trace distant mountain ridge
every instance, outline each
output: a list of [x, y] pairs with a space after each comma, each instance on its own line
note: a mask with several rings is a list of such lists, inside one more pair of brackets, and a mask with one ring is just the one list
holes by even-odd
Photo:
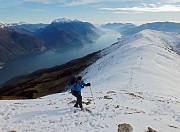
[[180, 33], [180, 23], [170, 22], [156, 22], [152, 23], [149, 23], [143, 24], [139, 26], [126, 30], [122, 32], [122, 35], [132, 35], [137, 33], [143, 30], [148, 29], [161, 31], [170, 32]]
[[122, 32], [128, 30], [132, 28], [135, 28], [137, 26], [131, 23], [108, 23], [100, 26], [102, 27], [100, 28], [106, 28], [118, 31], [118, 32]]
[[50, 24], [44, 24], [40, 23], [38, 24], [27, 24], [15, 25], [13, 26], [20, 28], [25, 29], [29, 31], [34, 32], [38, 30], [39, 29], [44, 28]]
[[18, 28], [24, 30], [22, 29], [27, 30], [30, 32], [34, 32], [41, 28], [44, 28], [50, 24], [37, 23], [39, 24], [32, 24], [24, 22], [20, 22], [18, 23], [7, 24], [5, 23], [0, 23], [0, 27], [3, 28], [15, 29]]

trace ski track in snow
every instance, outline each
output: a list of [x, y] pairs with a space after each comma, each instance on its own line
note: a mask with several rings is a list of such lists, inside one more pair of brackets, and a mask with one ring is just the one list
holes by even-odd
[[5, 132], [12, 130], [16, 130], [18, 132], [42, 132], [46, 131], [51, 132], [73, 132], [71, 131], [84, 132], [86, 131], [91, 132], [113, 132], [117, 131], [117, 126], [121, 123], [130, 123], [133, 127], [133, 132], [146, 132], [148, 126], [160, 132], [180, 132], [180, 93], [179, 89], [180, 85], [180, 57], [174, 52], [179, 49], [173, 48], [174, 44], [180, 40], [180, 37], [175, 34], [169, 33], [164, 33], [150, 30], [146, 30], [129, 38], [124, 39], [117, 44], [115, 44], [101, 52], [101, 58], [85, 70], [82, 74], [85, 77], [86, 81], [92, 83], [93, 97], [91, 95], [90, 90], [87, 86], [82, 92], [84, 102], [92, 102], [88, 105], [84, 104], [82, 105], [88, 110], [82, 111], [77, 108], [73, 108], [73, 102], [75, 99], [69, 92], [51, 95], [38, 99], [30, 100], [8, 101], [0, 101], [0, 131]]

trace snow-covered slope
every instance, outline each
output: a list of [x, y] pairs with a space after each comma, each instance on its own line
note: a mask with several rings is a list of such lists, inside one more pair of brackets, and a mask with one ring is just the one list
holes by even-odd
[[92, 83], [93, 99], [89, 87], [83, 89], [82, 93], [84, 102], [92, 102], [83, 105], [89, 110], [83, 112], [72, 108], [74, 97], [68, 93], [64, 93], [52, 95], [40, 99], [20, 101], [0, 101], [0, 114], [1, 118], [0, 131], [6, 131], [15, 130], [19, 132], [22, 131], [29, 131], [36, 132], [45, 131], [52, 132], [56, 131], [63, 132], [71, 132], [73, 131], [82, 132], [86, 131], [91, 132], [117, 132], [117, 125], [121, 123], [130, 123], [133, 127], [133, 132], [146, 132], [148, 126], [160, 132], [180, 132], [180, 57], [177, 53], [179, 50], [180, 35], [171, 33], [166, 33], [150, 30], [145, 30], [137, 34], [124, 38], [117, 43], [108, 48], [102, 50], [100, 54], [101, 58], [92, 65], [82, 72], [82, 74], [86, 81]]

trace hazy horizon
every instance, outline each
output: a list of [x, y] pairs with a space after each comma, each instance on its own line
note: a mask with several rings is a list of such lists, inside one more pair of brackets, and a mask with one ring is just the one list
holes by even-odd
[[[136, 25], [140, 25], [149, 23], [162, 22], [169, 22], [180, 23], [180, 22], [172, 21], [152, 21], [136, 24], [138, 23], [128, 22], [116, 22], [118, 21], [103, 23], [95, 23], [88, 21], [84, 21], [82, 22], [87, 22], [91, 23], [95, 25], [100, 25], [114, 23], [131, 23]], [[40, 22], [30, 23], [25, 21], [13, 22], [9, 23], [1, 22], [0, 20], [0, 23], [6, 24], [10, 24], [21, 23], [22, 22], [26, 24], [51, 24], [52, 21], [56, 19], [60, 19], [58, 18], [54, 18], [51, 22], [47, 23]], [[69, 19], [73, 20], [74, 19], [68, 18]]]

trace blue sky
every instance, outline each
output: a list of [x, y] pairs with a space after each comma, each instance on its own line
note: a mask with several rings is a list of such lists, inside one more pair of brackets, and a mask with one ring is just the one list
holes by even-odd
[[51, 23], [52, 20], [63, 17], [71, 19], [78, 19], [83, 21], [87, 21], [96, 24], [101, 24], [115, 22], [123, 22], [121, 23], [129, 22], [133, 23], [138, 24], [157, 21], [169, 21], [180, 22], [180, 0], [0, 0], [0, 22], [9, 23], [19, 22], [23, 21], [29, 23]]

